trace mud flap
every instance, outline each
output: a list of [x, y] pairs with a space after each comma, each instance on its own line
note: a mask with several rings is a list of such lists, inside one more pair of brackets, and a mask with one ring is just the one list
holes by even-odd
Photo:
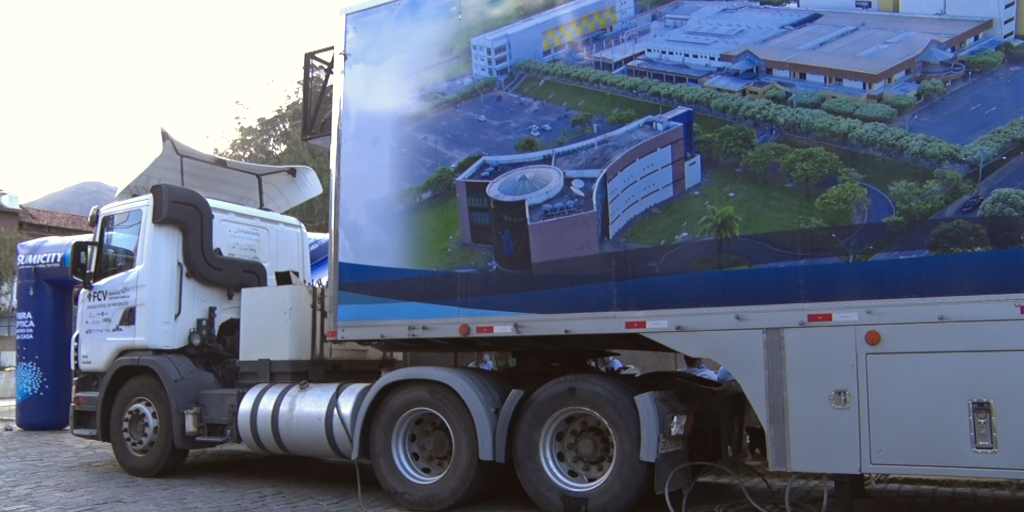
[[[635, 396], [635, 400], [641, 421], [641, 460], [654, 463], [654, 481], [656, 494], [665, 493], [666, 484], [671, 474], [671, 482], [668, 487], [669, 492], [690, 485], [690, 471], [680, 470], [672, 474], [673, 470], [689, 461], [687, 436], [692, 426], [693, 409], [679, 401], [673, 393], [666, 391], [652, 391]], [[685, 418], [682, 423], [677, 420]]]

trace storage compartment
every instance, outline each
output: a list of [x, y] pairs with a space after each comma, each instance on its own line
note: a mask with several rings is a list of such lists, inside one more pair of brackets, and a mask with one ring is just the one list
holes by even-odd
[[242, 290], [241, 297], [240, 342], [240, 360], [247, 361], [266, 359], [281, 361], [310, 359], [313, 345], [317, 340], [313, 339], [314, 329], [314, 289], [303, 285], [290, 285], [273, 287], [249, 288]]
[[905, 353], [867, 354], [869, 444], [871, 464], [947, 468], [996, 469], [1024, 469], [1024, 445], [1021, 441], [1021, 431], [1024, 427], [1024, 409], [1020, 408], [1024, 361], [1024, 351], [993, 351], [987, 352]]

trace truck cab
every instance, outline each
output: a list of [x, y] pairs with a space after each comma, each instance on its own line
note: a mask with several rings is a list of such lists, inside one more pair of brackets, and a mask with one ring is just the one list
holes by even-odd
[[[193, 331], [202, 336], [237, 337], [241, 303], [236, 290], [225, 289], [202, 282], [195, 271], [186, 267], [185, 255], [190, 252], [202, 252], [204, 247], [192, 247], [180, 228], [160, 221], [154, 210], [154, 194], [150, 194], [105, 206], [98, 214], [89, 287], [80, 292], [77, 314], [78, 335], [77, 368], [84, 372], [104, 372], [118, 355], [128, 351], [168, 351], [185, 348]], [[223, 256], [222, 266], [241, 266], [245, 262], [253, 262], [263, 267], [264, 285], [275, 286], [277, 274], [293, 272], [301, 283], [309, 280], [309, 265], [304, 227], [295, 218], [214, 200], [207, 200], [212, 218], [209, 244], [214, 256]], [[224, 348], [237, 354], [237, 342]], [[204, 257], [198, 256], [195, 261], [208, 263]], [[184, 229], [205, 230], [200, 225]]]
[[162, 132], [162, 150], [150, 166], [117, 194], [118, 201], [90, 213], [90, 223], [95, 229], [94, 239], [73, 244], [71, 274], [81, 282], [71, 357], [76, 383], [71, 422], [74, 435], [109, 440], [107, 413], [119, 384], [143, 372], [139, 357], [184, 357], [214, 380], [204, 387], [222, 387], [233, 382], [237, 373], [242, 289], [271, 287], [283, 282], [299, 284], [311, 280], [306, 230], [298, 220], [280, 213], [322, 192], [314, 171], [307, 166], [269, 166], [230, 161], [196, 152]]

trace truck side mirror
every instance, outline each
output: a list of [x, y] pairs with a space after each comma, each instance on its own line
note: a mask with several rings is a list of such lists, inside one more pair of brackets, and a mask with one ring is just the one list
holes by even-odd
[[92, 248], [97, 246], [96, 242], [90, 241], [77, 241], [72, 244], [70, 263], [70, 273], [72, 278], [82, 283], [83, 288], [88, 289], [92, 288], [91, 280], [93, 275], [93, 272], [89, 265]]

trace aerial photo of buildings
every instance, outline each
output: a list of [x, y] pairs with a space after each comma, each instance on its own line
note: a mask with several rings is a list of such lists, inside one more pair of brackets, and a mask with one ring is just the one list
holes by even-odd
[[[919, 256], [937, 251], [929, 236], [945, 219], [978, 217], [979, 207], [994, 190], [1024, 183], [1015, 128], [1024, 113], [1024, 46], [1018, 49], [1023, 7], [1015, 0], [585, 0], [514, 3], [465, 0], [429, 10], [415, 0], [391, 20], [408, 20], [410, 33], [425, 23], [416, 16], [435, 15], [449, 24], [428, 39], [417, 66], [401, 65], [396, 76], [377, 75], [403, 85], [373, 90], [415, 89], [415, 101], [398, 98], [390, 163], [396, 193], [412, 199], [414, 257], [403, 263], [418, 268], [531, 270], [535, 265], [627, 250], [666, 247], [652, 257], [674, 268], [708, 268], [710, 257], [718, 267], [799, 264], [810, 261]], [[721, 216], [732, 216], [734, 231], [720, 229]], [[367, 164], [366, 175], [380, 176], [378, 169]], [[807, 175], [812, 168], [827, 169], [818, 176]]]

